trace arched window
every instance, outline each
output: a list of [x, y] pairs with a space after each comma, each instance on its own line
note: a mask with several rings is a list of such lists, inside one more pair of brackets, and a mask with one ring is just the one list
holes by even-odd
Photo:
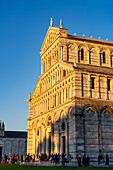
[[50, 67], [52, 65], [51, 60], [51, 56], [50, 59]]
[[82, 47], [81, 52], [81, 60], [84, 60], [84, 49]]
[[37, 136], [39, 136], [39, 129], [37, 132]]
[[49, 116], [47, 124], [47, 126], [50, 126], [52, 121], [51, 120], [51, 116]]
[[68, 98], [68, 90], [66, 88], [66, 101]]
[[62, 93], [60, 91], [60, 99], [59, 103], [61, 104], [61, 97]]
[[63, 120], [61, 127], [62, 130], [65, 131], [65, 122]]
[[66, 70], [63, 70], [63, 77], [67, 76], [66, 75]]
[[105, 63], [105, 52], [103, 52], [103, 63]]
[[56, 93], [55, 95], [55, 107], [56, 105]]

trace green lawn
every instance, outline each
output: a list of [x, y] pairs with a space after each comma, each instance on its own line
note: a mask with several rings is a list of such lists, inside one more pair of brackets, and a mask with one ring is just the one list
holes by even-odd
[[40, 170], [58, 170], [56, 169], [63, 170], [99, 170], [97, 169], [105, 170], [109, 170], [107, 169], [112, 170], [113, 170], [113, 168], [109, 167], [111, 168], [93, 168], [81, 167], [79, 168], [75, 167], [77, 168], [73, 167], [35, 167], [31, 166], [19, 165], [15, 165], [9, 164], [11, 165], [5, 164], [0, 164], [0, 170], [37, 170], [35, 169]]

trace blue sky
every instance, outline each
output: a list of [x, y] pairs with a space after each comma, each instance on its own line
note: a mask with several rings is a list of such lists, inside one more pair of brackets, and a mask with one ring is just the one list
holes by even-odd
[[85, 36], [90, 37], [91, 35], [95, 38], [101, 37], [102, 40], [107, 38], [113, 42], [113, 0], [69, 0], [71, 1], [63, 0], [59, 0], [55, 1], [47, 0], [39, 1], [41, 0], [0, 0], [0, 120], [4, 121], [6, 126], [6, 130], [27, 130], [28, 105], [25, 101], [29, 96], [29, 92], [33, 92], [41, 70], [40, 65], [40, 56], [39, 51], [43, 42], [45, 36], [50, 22], [50, 17], [54, 18], [53, 19], [54, 26], [58, 26], [62, 17], [64, 26], [68, 29], [68, 33], [72, 34], [77, 33], [77, 35], [81, 35], [85, 34]]

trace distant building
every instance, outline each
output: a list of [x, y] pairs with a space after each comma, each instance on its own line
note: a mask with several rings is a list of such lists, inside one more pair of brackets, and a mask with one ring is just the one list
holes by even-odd
[[69, 34], [67, 29], [62, 28], [62, 21], [59, 27], [54, 27], [51, 19], [51, 25], [48, 30], [40, 51], [41, 59], [41, 74], [32, 95], [29, 96], [29, 107], [27, 152], [32, 154], [35, 153], [46, 153], [48, 156], [52, 153], [65, 153], [72, 156], [76, 161], [79, 154], [80, 156], [89, 155], [91, 161], [96, 162], [98, 161], [98, 155], [101, 154], [105, 157], [107, 153], [113, 161], [113, 42], [107, 40], [95, 39], [91, 36], [90, 38], [84, 36], [77, 36], [76, 33], [73, 35]]
[[2, 156], [3, 157], [6, 153], [9, 157], [9, 155], [16, 153], [14, 154], [20, 154], [18, 155], [25, 154], [26, 154], [27, 150], [27, 132], [17, 131], [5, 131], [5, 127], [4, 123], [0, 121], [0, 156]]

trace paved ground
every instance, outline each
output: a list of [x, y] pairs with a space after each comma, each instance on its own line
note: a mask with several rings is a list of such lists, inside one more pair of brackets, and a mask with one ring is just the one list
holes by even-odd
[[[23, 163], [19, 162], [20, 165], [26, 165], [39, 166], [59, 166], [57, 167], [62, 166], [62, 163], [58, 164], [54, 164], [49, 161], [44, 161], [40, 162], [38, 161], [36, 162], [32, 163], [34, 162], [26, 163], [25, 162]], [[99, 165], [97, 164], [90, 164], [90, 167], [113, 167], [113, 164], [111, 164], [108, 166], [107, 166], [104, 164]], [[78, 164], [74, 162], [69, 162], [71, 163], [65, 163], [65, 166], [72, 167], [78, 167]]]

